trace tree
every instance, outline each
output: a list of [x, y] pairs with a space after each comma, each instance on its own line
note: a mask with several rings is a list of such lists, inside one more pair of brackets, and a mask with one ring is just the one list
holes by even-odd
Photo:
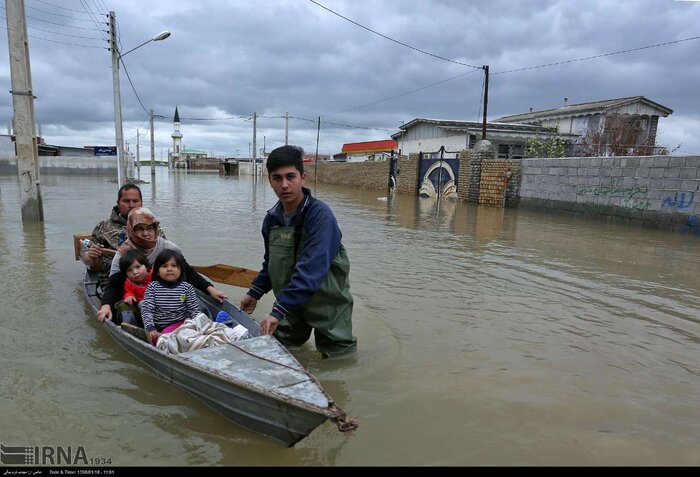
[[[565, 139], [555, 136], [549, 136], [545, 138], [539, 136], [527, 140], [525, 148], [525, 158], [553, 158], [564, 157], [566, 152], [567, 142]], [[557, 133], [557, 128], [546, 128], [546, 131], [553, 134]]]
[[669, 153], [668, 148], [664, 146], [656, 146], [654, 137], [647, 137], [647, 116], [630, 116], [618, 115], [607, 117], [604, 124], [596, 130], [585, 135], [574, 149], [576, 156], [640, 156]]

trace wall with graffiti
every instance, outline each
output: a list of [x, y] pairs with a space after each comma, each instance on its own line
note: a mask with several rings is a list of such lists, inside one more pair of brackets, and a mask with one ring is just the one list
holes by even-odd
[[700, 214], [700, 157], [653, 156], [647, 157], [570, 158], [552, 159], [527, 159], [522, 162], [521, 204], [540, 208], [565, 210], [574, 214], [615, 217], [626, 223], [676, 231], [700, 236], [700, 226], [698, 218]]

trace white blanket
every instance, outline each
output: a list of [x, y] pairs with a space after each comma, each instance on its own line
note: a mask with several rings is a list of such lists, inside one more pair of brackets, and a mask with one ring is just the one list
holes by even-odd
[[171, 354], [175, 354], [228, 343], [246, 338], [248, 335], [248, 330], [240, 324], [232, 329], [223, 324], [211, 321], [205, 314], [201, 313], [192, 319], [188, 319], [178, 328], [172, 332], [163, 334], [158, 338], [156, 346], [160, 349]]

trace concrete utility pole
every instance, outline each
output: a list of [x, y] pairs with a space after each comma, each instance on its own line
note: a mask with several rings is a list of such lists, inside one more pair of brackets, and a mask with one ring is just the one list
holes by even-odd
[[137, 130], [137, 134], [136, 155], [136, 166], [140, 176], [140, 134], [138, 128]]
[[125, 145], [124, 156], [126, 173], [124, 176], [125, 182], [129, 176], [133, 177], [133, 161], [131, 160], [130, 145], [128, 141], [125, 141]]
[[319, 115], [318, 119], [317, 134], [316, 148], [314, 173], [314, 192], [315, 192], [317, 180], [318, 158], [318, 153], [320, 134], [321, 117]]
[[253, 173], [254, 179], [257, 178], [257, 165], [256, 154], [257, 150], [256, 139], [256, 132], [257, 114], [258, 113], [254, 112], [253, 117], [253, 142], [252, 151], [253, 169]]
[[126, 181], [126, 161], [124, 153], [124, 147], [122, 125], [122, 117], [120, 93], [119, 66], [119, 56], [115, 12], [110, 10], [109, 14], [110, 40], [110, 48], [112, 60], [113, 83], [114, 101], [115, 131], [117, 154], [117, 169], [118, 186], [121, 187]]
[[154, 138], [154, 116], [152, 108], [149, 112], [150, 116], [150, 140], [151, 162], [151, 170], [152, 182], [155, 178], [155, 161]]
[[20, 191], [22, 222], [43, 222], [43, 206], [40, 188], [40, 180], [37, 142], [34, 123], [33, 96], [25, 14], [24, 0], [6, 0], [6, 12], [11, 79], [14, 120], [15, 143]]
[[289, 116], [287, 111], [285, 114], [285, 145], [288, 145], [288, 122]]

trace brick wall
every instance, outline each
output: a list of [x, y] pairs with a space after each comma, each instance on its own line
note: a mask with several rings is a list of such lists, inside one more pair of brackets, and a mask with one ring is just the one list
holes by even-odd
[[[517, 186], [519, 181], [520, 171], [520, 161], [514, 160], [486, 160], [482, 162], [479, 198], [479, 204], [503, 207], [504, 205], [512, 206], [517, 204]], [[506, 173], [509, 169], [511, 173], [511, 177], [506, 181]]]
[[410, 154], [408, 158], [401, 156], [398, 161], [398, 169], [396, 190], [400, 193], [414, 195], [418, 195], [418, 187], [419, 165], [418, 159], [419, 155], [417, 154]]
[[459, 157], [459, 165], [457, 194], [460, 201], [464, 202], [468, 201], [469, 187], [471, 176], [471, 150], [461, 150]]
[[[389, 169], [390, 165], [389, 161], [371, 162], [355, 162], [351, 163], [329, 162], [318, 162], [317, 182], [324, 183], [342, 185], [357, 188], [375, 190], [387, 190], [389, 182]], [[304, 165], [307, 178], [307, 183], [313, 183], [315, 172], [315, 163], [308, 163]]]

